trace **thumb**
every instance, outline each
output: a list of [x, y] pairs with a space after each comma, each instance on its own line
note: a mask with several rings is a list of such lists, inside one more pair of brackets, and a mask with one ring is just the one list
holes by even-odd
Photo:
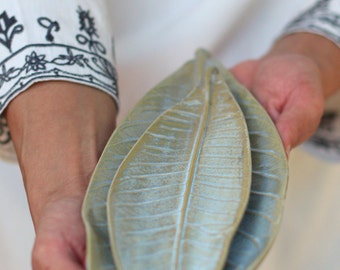
[[291, 98], [285, 105], [282, 111], [274, 121], [283, 142], [284, 147], [288, 155], [290, 150], [295, 147], [307, 140], [315, 131], [319, 125], [323, 110], [323, 107], [320, 103], [316, 104], [310, 104], [302, 99], [295, 99]]
[[256, 71], [259, 61], [257, 60], [248, 60], [238, 64], [230, 69], [231, 72], [237, 80], [247, 88], [250, 89], [253, 84], [253, 81]]

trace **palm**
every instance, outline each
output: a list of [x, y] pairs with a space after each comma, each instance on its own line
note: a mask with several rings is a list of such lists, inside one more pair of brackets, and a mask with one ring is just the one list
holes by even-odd
[[238, 80], [246, 86], [266, 109], [273, 120], [280, 134], [287, 152], [291, 149], [304, 141], [313, 134], [319, 123], [323, 110], [324, 100], [322, 92], [319, 71], [315, 64], [306, 57], [298, 55], [291, 54], [285, 55], [266, 57], [259, 60], [244, 62], [234, 67], [232, 71]]

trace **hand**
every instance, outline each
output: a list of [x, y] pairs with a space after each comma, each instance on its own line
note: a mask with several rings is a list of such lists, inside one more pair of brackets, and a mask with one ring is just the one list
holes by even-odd
[[320, 36], [304, 33], [287, 36], [274, 45], [272, 49], [263, 57], [257, 60], [252, 60], [241, 63], [231, 69], [236, 78], [250, 90], [268, 112], [275, 124], [282, 139], [285, 148], [288, 156], [291, 149], [308, 139], [314, 132], [317, 128], [323, 112], [325, 98], [333, 93], [340, 88], [340, 81], [339, 76], [335, 74], [339, 70], [340, 64], [340, 50], [331, 42]]
[[83, 224], [81, 216], [81, 206], [83, 199], [82, 197], [75, 197], [73, 198], [62, 198], [48, 203], [42, 210], [42, 214], [40, 219], [37, 223], [36, 230], [36, 239], [32, 254], [32, 261], [33, 269], [43, 269], [58, 270], [62, 269], [73, 270], [85, 270], [85, 252], [86, 240], [84, 224]]
[[65, 82], [55, 82], [37, 83], [20, 95], [10, 103], [5, 113], [11, 132], [23, 178], [36, 234], [32, 261], [34, 270], [57, 270], [61, 269], [74, 270], [85, 270], [85, 231], [81, 216], [81, 206], [90, 178], [105, 145], [115, 127], [116, 108], [111, 97], [102, 92], [83, 85]]
[[237, 79], [251, 91], [268, 112], [275, 124], [280, 135], [287, 153], [294, 147], [306, 140], [317, 128], [323, 112], [324, 100], [318, 68], [311, 60], [306, 57], [295, 54], [284, 54], [282, 55], [269, 56], [259, 60], [243, 62], [233, 68], [232, 71]]

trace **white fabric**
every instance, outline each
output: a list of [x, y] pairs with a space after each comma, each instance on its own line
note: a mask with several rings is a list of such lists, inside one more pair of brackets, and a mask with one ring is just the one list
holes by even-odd
[[[35, 82], [50, 80], [65, 80], [84, 84], [98, 88], [108, 93], [117, 101], [116, 72], [114, 66], [112, 27], [107, 7], [108, 3], [106, 0], [90, 1], [70, 0], [50, 1], [43, 1], [39, 0], [31, 1], [17, 0], [13, 1], [2, 1], [0, 15], [0, 115], [10, 101]], [[0, 157], [13, 160], [13, 149], [11, 144], [7, 142], [7, 128], [2, 118], [0, 124], [0, 147]]]
[[325, 37], [330, 40], [334, 42], [340, 48], [340, 1], [328, 0], [320, 0], [311, 8], [299, 16], [288, 25], [285, 30], [286, 35], [287, 33], [302, 32], [300, 31], [315, 33]]
[[[311, 0], [284, 1], [278, 0], [237, 1], [217, 0], [186, 0], [159, 1], [155, 0], [134, 1], [128, 0], [112, 0], [110, 12], [115, 36], [115, 44], [120, 94], [120, 121], [147, 90], [192, 57], [197, 47], [205, 47], [223, 60], [226, 65], [230, 66], [240, 61], [259, 56], [267, 50], [273, 40], [279, 35], [286, 24], [298, 13], [315, 2]], [[279, 236], [273, 248], [259, 269], [264, 270], [337, 269], [340, 261], [338, 254], [340, 239], [339, 218], [336, 207], [340, 204], [339, 183], [340, 168], [338, 164], [328, 164], [315, 159], [300, 149], [293, 153], [290, 163], [291, 173], [283, 222]], [[0, 269], [15, 270], [23, 270], [30, 269], [30, 245], [33, 241], [33, 231], [26, 202], [23, 198], [24, 194], [18, 169], [12, 165], [0, 163], [0, 225]], [[54, 1], [65, 11], [68, 5], [62, 5], [60, 1]], [[97, 1], [82, 1], [81, 7], [86, 5]], [[100, 14], [99, 9], [96, 13], [91, 9], [93, 15]], [[68, 4], [76, 0], [67, 0]], [[36, 0], [26, 2], [40, 2]]]
[[0, 29], [0, 53], [1, 57], [0, 92], [0, 114], [10, 100], [34, 82], [44, 80], [59, 79], [79, 82], [100, 88], [114, 96], [115, 92], [113, 78], [103, 69], [108, 67], [101, 62], [107, 60], [107, 65], [113, 65], [113, 48], [112, 25], [106, 8], [107, 0], [91, 1], [66, 0], [54, 1], [23, 1], [17, 0], [1, 2]]
[[325, 111], [320, 124], [317, 130], [310, 139], [303, 144], [303, 148], [308, 152], [323, 159], [323, 160], [336, 163], [340, 162], [340, 105], [340, 90], [333, 97], [326, 102]]

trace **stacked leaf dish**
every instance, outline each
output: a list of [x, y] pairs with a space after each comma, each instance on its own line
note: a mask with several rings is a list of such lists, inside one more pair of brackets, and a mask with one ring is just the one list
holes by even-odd
[[288, 170], [286, 157], [279, 134], [267, 113], [246, 88], [240, 85], [219, 62], [211, 58], [207, 52], [199, 49], [194, 60], [188, 62], [177, 71], [146, 94], [112, 135], [93, 174], [83, 205], [83, 214], [87, 235], [87, 269], [99, 270], [110, 269], [142, 270], [165, 269], [201, 270], [220, 269], [256, 269], [269, 249], [277, 233], [281, 217], [287, 184]]

